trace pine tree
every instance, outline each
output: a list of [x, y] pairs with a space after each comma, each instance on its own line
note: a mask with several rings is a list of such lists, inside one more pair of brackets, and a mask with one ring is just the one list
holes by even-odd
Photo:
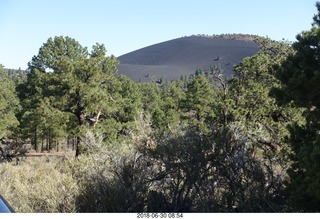
[[319, 186], [320, 176], [319, 172], [320, 164], [320, 140], [319, 136], [320, 126], [320, 94], [319, 90], [320, 78], [320, 70], [319, 55], [320, 49], [319, 45], [320, 39], [320, 2], [317, 2], [316, 5], [318, 12], [314, 17], [311, 29], [308, 31], [304, 31], [296, 37], [297, 41], [292, 46], [295, 51], [283, 64], [277, 75], [283, 84], [283, 87], [279, 88], [277, 92], [279, 102], [284, 103], [294, 102], [295, 106], [304, 108], [305, 124], [295, 124], [291, 126], [291, 137], [289, 141], [292, 147], [293, 152], [291, 158], [293, 162], [292, 166], [288, 172], [290, 177], [290, 181], [288, 186], [288, 190], [291, 195], [291, 203], [297, 211], [317, 212], [320, 211], [320, 191]]
[[208, 132], [213, 120], [216, 117], [214, 109], [216, 108], [214, 104], [217, 104], [216, 98], [217, 96], [211, 85], [203, 75], [199, 75], [192, 79], [187, 86], [186, 97], [184, 102], [183, 107], [186, 112], [186, 116], [191, 124], [193, 124], [196, 129], [201, 132]]
[[15, 115], [19, 106], [19, 101], [16, 94], [15, 90], [15, 86], [13, 82], [9, 77], [1, 64], [0, 67], [0, 85], [1, 83], [0, 90], [0, 139], [7, 137], [11, 134], [14, 128], [18, 125], [18, 121]]
[[[39, 107], [43, 99], [47, 98], [47, 106], [64, 114], [61, 118], [69, 117], [63, 121], [66, 123], [70, 122], [74, 125], [74, 117], [79, 122], [73, 133], [81, 134], [81, 130], [84, 125], [88, 125], [94, 127], [99, 123], [108, 106], [113, 100], [112, 85], [115, 79], [117, 61], [115, 57], [107, 57], [104, 45], [97, 44], [92, 47], [91, 53], [88, 53], [87, 48], [82, 46], [73, 38], [59, 36], [61, 37], [49, 38], [47, 42], [41, 47], [37, 56], [34, 56], [29, 64], [29, 71], [27, 81], [19, 87], [21, 100], [22, 99], [25, 112], [31, 111]], [[65, 127], [73, 127], [69, 124], [65, 124]], [[76, 155], [80, 154], [79, 153], [78, 147]]]

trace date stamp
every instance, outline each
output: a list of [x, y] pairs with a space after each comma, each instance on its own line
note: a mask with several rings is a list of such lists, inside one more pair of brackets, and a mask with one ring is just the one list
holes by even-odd
[[183, 218], [183, 213], [137, 213], [137, 218], [143, 219], [148, 218], [161, 218], [159, 219], [164, 218], [170, 218], [168, 219], [177, 218]]

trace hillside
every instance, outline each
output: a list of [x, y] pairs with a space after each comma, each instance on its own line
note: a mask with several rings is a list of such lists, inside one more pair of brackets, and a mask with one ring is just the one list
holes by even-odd
[[205, 70], [214, 65], [220, 66], [227, 76], [231, 75], [233, 71], [232, 67], [246, 57], [255, 54], [258, 50], [258, 46], [254, 41], [255, 36], [247, 35], [216, 35], [212, 36], [196, 35], [184, 37], [171, 40], [146, 47], [126, 54], [118, 57], [120, 64], [118, 65], [119, 73], [127, 75], [130, 78], [136, 81], [155, 81], [161, 77], [166, 80], [171, 80], [180, 79], [182, 75], [187, 75], [194, 74], [197, 68]]

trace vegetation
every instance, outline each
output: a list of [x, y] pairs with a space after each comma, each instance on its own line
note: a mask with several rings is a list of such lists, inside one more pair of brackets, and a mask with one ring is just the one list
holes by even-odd
[[0, 85], [1, 83], [0, 92], [0, 139], [9, 135], [10, 135], [14, 128], [18, 125], [18, 121], [15, 115], [19, 106], [19, 101], [16, 94], [15, 90], [15, 86], [13, 82], [9, 79], [8, 75], [5, 71], [1, 65], [0, 66]]
[[[208, 69], [197, 69], [195, 75], [171, 82], [151, 83], [137, 83], [122, 75], [117, 75], [117, 58], [107, 56], [105, 46], [100, 44], [93, 45], [91, 53], [72, 38], [60, 36], [48, 39], [29, 63], [26, 79], [14, 80], [0, 65], [0, 136], [2, 143], [0, 154], [0, 192], [17, 212], [316, 212], [320, 210], [319, 169], [319, 77], [318, 49], [320, 38], [320, 3], [316, 4], [319, 14], [315, 16], [311, 30], [300, 33], [295, 43], [273, 41], [267, 38], [255, 38], [260, 47], [258, 53], [242, 60], [240, 64], [234, 67], [235, 73], [232, 78], [227, 78], [219, 67], [213, 66]], [[43, 151], [44, 157], [29, 157]]]
[[320, 83], [319, 70], [320, 64], [318, 59], [320, 35], [320, 1], [316, 5], [319, 13], [314, 16], [311, 30], [303, 32], [297, 36], [297, 42], [292, 45], [296, 53], [289, 56], [282, 65], [277, 75], [283, 84], [275, 93], [282, 104], [292, 101], [295, 106], [305, 108], [303, 115], [306, 121], [304, 125], [294, 124], [290, 126], [291, 137], [288, 141], [292, 149], [292, 153], [290, 157], [292, 164], [288, 172], [290, 179], [288, 189], [291, 193], [290, 200], [295, 209], [305, 211], [319, 211], [320, 200], [318, 183], [320, 178], [318, 173], [319, 163], [319, 118], [320, 114], [319, 107], [319, 81]]

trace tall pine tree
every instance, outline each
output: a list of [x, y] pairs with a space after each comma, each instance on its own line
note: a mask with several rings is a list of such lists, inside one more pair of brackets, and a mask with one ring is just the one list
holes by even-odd
[[8, 75], [5, 71], [2, 65], [0, 65], [0, 119], [0, 140], [4, 137], [8, 137], [12, 132], [14, 128], [18, 125], [18, 121], [15, 115], [17, 109], [18, 109], [19, 105], [19, 101], [16, 94], [14, 82], [10, 79]]
[[[70, 122], [73, 124], [75, 119], [78, 124], [73, 131], [79, 133], [84, 125], [95, 127], [100, 121], [108, 105], [113, 101], [111, 85], [115, 79], [117, 61], [114, 56], [107, 57], [104, 45], [98, 44], [94, 45], [90, 53], [75, 40], [70, 37], [59, 37], [51, 38], [41, 47], [37, 56], [34, 56], [29, 64], [30, 71], [26, 82], [20, 86], [20, 96], [23, 102], [25, 112], [31, 111], [41, 106], [44, 99], [46, 99], [46, 105], [50, 108], [60, 111], [60, 119], [66, 123]], [[79, 153], [79, 147], [77, 147], [76, 157]], [[65, 127], [73, 127], [67, 123]], [[45, 115], [38, 115], [42, 117]]]
[[320, 64], [319, 60], [320, 48], [320, 1], [315, 4], [319, 12], [314, 17], [311, 29], [308, 31], [303, 31], [296, 37], [297, 41], [292, 45], [296, 53], [291, 55], [283, 64], [277, 76], [283, 82], [283, 87], [278, 90], [278, 99], [283, 103], [293, 102], [296, 106], [305, 108], [304, 115], [306, 122], [304, 125], [295, 125], [291, 126], [291, 134], [290, 143], [292, 147], [293, 153], [291, 157], [293, 164], [289, 171], [290, 179], [288, 189], [291, 194], [291, 202], [295, 209], [301, 211], [316, 212], [320, 211], [320, 189], [319, 185], [320, 179], [320, 140], [319, 136], [320, 128], [320, 73]]

